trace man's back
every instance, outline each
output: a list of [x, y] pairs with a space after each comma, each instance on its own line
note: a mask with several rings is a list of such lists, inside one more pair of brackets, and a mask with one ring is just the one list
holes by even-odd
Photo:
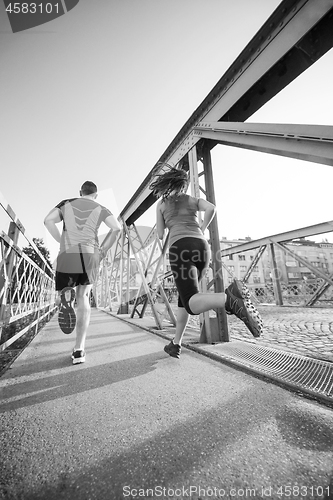
[[94, 253], [94, 249], [98, 249], [98, 239], [97, 235], [99, 227], [104, 220], [112, 214], [109, 210], [90, 198], [81, 197], [64, 200], [57, 205], [60, 211], [64, 226], [61, 238], [60, 248], [60, 252], [71, 253], [76, 253], [80, 252], [87, 253]]

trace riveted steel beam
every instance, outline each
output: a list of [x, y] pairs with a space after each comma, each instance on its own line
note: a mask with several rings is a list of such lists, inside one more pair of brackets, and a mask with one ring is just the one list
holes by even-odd
[[333, 166], [333, 126], [307, 125], [242, 123], [226, 122], [219, 122], [209, 123], [201, 122], [194, 130], [194, 134], [203, 139], [211, 139], [221, 144], [284, 156]]
[[261, 246], [270, 244], [271, 243], [278, 243], [290, 241], [295, 239], [304, 238], [311, 236], [327, 233], [333, 231], [333, 220], [314, 225], [266, 237], [260, 239], [248, 241], [245, 243], [221, 250], [221, 257], [225, 257], [232, 254], [239, 253], [258, 248]]
[[[266, 22], [249, 43], [185, 124], [158, 161], [176, 164], [181, 162], [190, 149], [201, 140], [194, 132], [194, 128], [202, 121], [208, 122], [215, 121], [240, 122], [246, 120], [255, 112], [327, 52], [333, 45], [333, 0], [283, 0]], [[151, 172], [146, 178], [121, 212], [121, 218], [128, 224], [133, 223], [156, 201], [148, 188], [151, 177]]]

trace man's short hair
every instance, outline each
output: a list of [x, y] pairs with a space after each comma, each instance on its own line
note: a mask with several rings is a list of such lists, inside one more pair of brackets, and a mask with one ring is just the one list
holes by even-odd
[[82, 184], [81, 189], [82, 196], [83, 195], [89, 195], [97, 192], [97, 186], [91, 181], [86, 181]]

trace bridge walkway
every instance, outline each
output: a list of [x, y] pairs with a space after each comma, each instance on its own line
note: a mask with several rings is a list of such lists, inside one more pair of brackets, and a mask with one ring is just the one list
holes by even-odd
[[155, 498], [201, 498], [288, 498], [288, 487], [299, 488], [303, 498], [332, 498], [333, 428], [333, 414], [330, 408], [189, 349], [184, 348], [180, 360], [171, 359], [163, 350], [166, 340], [142, 328], [93, 308], [90, 331], [87, 340], [87, 359], [85, 364], [73, 366], [70, 359], [73, 339], [59, 331], [56, 316], [49, 322], [0, 379], [2, 398], [0, 409], [1, 445], [1, 482], [0, 497], [12, 500], [94, 499]]

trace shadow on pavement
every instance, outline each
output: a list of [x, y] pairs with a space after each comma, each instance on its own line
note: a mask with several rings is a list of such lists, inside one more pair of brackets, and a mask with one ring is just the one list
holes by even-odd
[[[75, 366], [72, 371], [55, 375], [47, 376], [41, 379], [30, 380], [25, 382], [10, 385], [3, 388], [3, 400], [6, 396], [6, 392], [10, 392], [10, 397], [17, 397], [18, 399], [0, 405], [0, 413], [21, 408], [28, 406], [45, 402], [106, 386], [110, 386], [114, 383], [139, 376], [147, 373], [155, 369], [154, 363], [166, 356], [163, 352], [159, 352], [91, 367], [85, 365]], [[57, 368], [61, 368], [61, 363], [57, 362]], [[68, 362], [66, 358], [66, 366], [68, 366]]]
[[[297, 442], [290, 444], [290, 434], [294, 429], [294, 422], [288, 430], [288, 414], [284, 415], [285, 420], [279, 422], [286, 431], [282, 437], [278, 432], [274, 439], [264, 430], [271, 426], [274, 415], [279, 413], [279, 403], [273, 403], [265, 396], [261, 396], [260, 404], [253, 408], [252, 404], [255, 394], [251, 390], [245, 395], [227, 403], [219, 401], [216, 407], [200, 412], [195, 418], [191, 417], [175, 425], [169, 424], [166, 431], [162, 423], [160, 431], [150, 438], [139, 437], [131, 448], [123, 451], [114, 451], [110, 441], [110, 456], [78, 472], [65, 471], [53, 481], [45, 481], [28, 492], [15, 490], [15, 497], [7, 490], [7, 500], [61, 500], [78, 499], [120, 500], [143, 497], [143, 490], [151, 489], [148, 498], [187, 498], [186, 494], [180, 497], [159, 495], [163, 488], [169, 489], [184, 488], [188, 492], [191, 485], [205, 489], [217, 487], [227, 492], [220, 498], [232, 498], [227, 494], [231, 488], [255, 488], [258, 493], [263, 485], [295, 484], [294, 475], [310, 487], [311, 476], [316, 472], [311, 469], [311, 460], [300, 471], [292, 453], [298, 453], [298, 448], [309, 450], [309, 457], [318, 450], [318, 445], [314, 443], [305, 444], [309, 437], [307, 432], [296, 434]], [[319, 444], [321, 449], [327, 450], [333, 441], [333, 431], [328, 428], [328, 442]], [[253, 448], [248, 445], [256, 440], [252, 436], [261, 437]], [[281, 459], [284, 449], [288, 449], [289, 457]], [[323, 469], [322, 474], [327, 484], [330, 479]], [[197, 500], [204, 497], [194, 493], [191, 498]], [[308, 432], [313, 432], [316, 422], [312, 422]], [[250, 422], [246, 409], [251, 409], [252, 414]], [[262, 498], [259, 494], [255, 498]]]

